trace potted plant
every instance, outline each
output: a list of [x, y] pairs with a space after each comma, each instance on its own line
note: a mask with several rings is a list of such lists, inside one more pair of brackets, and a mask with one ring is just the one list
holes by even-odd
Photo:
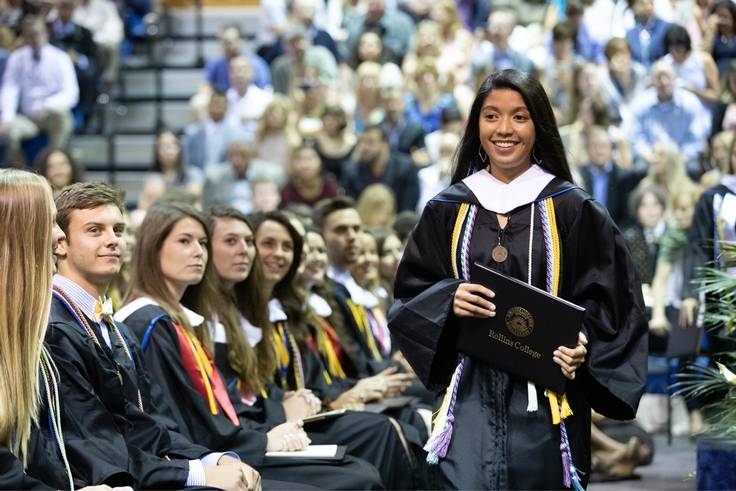
[[[703, 409], [709, 428], [698, 440], [696, 474], [697, 490], [736, 489], [736, 372], [736, 351], [727, 351], [717, 354], [716, 367], [692, 365], [682, 374], [678, 376], [677, 392], [688, 398], [701, 398], [708, 401]], [[720, 269], [712, 268], [703, 268], [700, 273], [702, 284], [701, 290], [708, 299], [704, 319], [705, 328], [714, 336], [725, 337], [736, 344], [736, 275]], [[735, 257], [736, 245], [732, 244], [721, 246], [724, 257]]]

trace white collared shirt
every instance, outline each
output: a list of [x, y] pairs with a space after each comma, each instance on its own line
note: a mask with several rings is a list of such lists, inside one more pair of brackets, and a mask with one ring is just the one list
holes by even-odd
[[[70, 297], [73, 302], [82, 312], [86, 317], [94, 322], [95, 317], [94, 312], [95, 305], [97, 301], [92, 295], [75, 282], [57, 273], [53, 278], [53, 285], [59, 288]], [[101, 332], [103, 338], [109, 349], [112, 346], [108, 327], [103, 321], [97, 324]]]
[[44, 110], [70, 110], [77, 104], [79, 95], [77, 80], [71, 59], [65, 52], [48, 44], [40, 48], [38, 60], [34, 58], [32, 49], [28, 46], [24, 46], [14, 51], [8, 58], [0, 91], [0, 114], [2, 123], [11, 123], [15, 119], [19, 105], [21, 114], [31, 117]]

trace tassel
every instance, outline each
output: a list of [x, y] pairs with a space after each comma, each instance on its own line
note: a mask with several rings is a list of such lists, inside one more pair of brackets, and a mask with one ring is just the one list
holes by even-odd
[[454, 411], [460, 379], [464, 368], [464, 358], [462, 358], [458, 364], [453, 375], [440, 408], [434, 420], [434, 427], [431, 435], [424, 448], [428, 454], [426, 460], [430, 464], [437, 464], [440, 458], [444, 458], [446, 456], [452, 436], [454, 420]]
[[563, 419], [560, 425], [561, 442], [560, 447], [562, 460], [563, 474], [563, 483], [567, 488], [571, 488], [577, 491], [585, 491], [581, 479], [572, 459], [572, 455], [565, 423]]
[[568, 402], [567, 398], [566, 393], [563, 393], [561, 398], [560, 413], [560, 418], [564, 420], [566, 418], [573, 415], [573, 412]]
[[538, 403], [537, 392], [535, 384], [531, 382], [527, 382], [528, 399], [527, 412], [536, 412], [538, 409]]

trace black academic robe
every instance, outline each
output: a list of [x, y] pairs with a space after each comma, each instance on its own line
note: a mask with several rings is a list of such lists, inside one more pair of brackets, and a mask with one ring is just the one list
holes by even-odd
[[[589, 341], [588, 354], [574, 381], [568, 382], [566, 392], [574, 415], [565, 419], [575, 465], [586, 484], [590, 467], [590, 407], [612, 419], [633, 419], [646, 378], [647, 332], [640, 286], [624, 241], [605, 209], [578, 187], [553, 198], [562, 249], [559, 296], [587, 308], [583, 328]], [[516, 278], [527, 281], [531, 204], [514, 209], [503, 236], [510, 257], [500, 265], [490, 258], [491, 250], [498, 240], [499, 224], [495, 213], [484, 210], [464, 182], [449, 187], [428, 203], [408, 242], [397, 273], [394, 304], [389, 313], [389, 327], [399, 343], [400, 349], [427, 387], [437, 392], [446, 388], [459, 359], [455, 339], [459, 320], [452, 312], [453, 294], [463, 279], [454, 279], [450, 262], [451, 236], [461, 202], [479, 205], [470, 246], [470, 264], [477, 261]], [[527, 381], [468, 356], [458, 390], [453, 433], [448, 455], [439, 462], [442, 485], [451, 489], [546, 489], [563, 487], [559, 426], [552, 425], [548, 400], [539, 389], [537, 412], [527, 412]], [[532, 284], [544, 289], [545, 268], [538, 206], [533, 248]], [[544, 188], [539, 199], [572, 186], [557, 177]], [[554, 330], [553, 320], [546, 326]]]
[[[705, 191], [700, 197], [696, 205], [684, 256], [683, 298], [699, 298], [698, 288], [703, 284], [698, 278], [700, 268], [707, 267], [720, 268], [721, 259], [715, 247], [718, 236], [716, 232], [714, 209], [714, 200], [716, 196], [723, 197], [728, 194], [735, 194], [727, 187], [720, 184]], [[715, 355], [719, 353], [736, 349], [735, 343], [723, 334], [722, 330], [705, 332], [708, 343], [708, 351]], [[709, 296], [704, 299], [706, 306], [719, 300]]]
[[47, 468], [56, 467], [57, 470], [55, 479], [49, 480], [57, 483], [53, 486], [42, 480], [41, 476], [35, 476], [33, 470], [29, 468], [24, 471], [22, 463], [7, 447], [0, 445], [0, 489], [5, 490], [31, 489], [35, 490], [68, 489], [68, 481], [65, 482], [64, 475], [63, 464], [55, 452], [49, 453], [37, 453], [38, 448], [33, 448], [32, 443], [29, 447], [29, 464], [39, 458], [51, 458], [51, 464], [47, 462], [45, 464]]
[[[275, 463], [265, 459], [267, 442], [266, 427], [242, 417], [239, 418], [239, 426], [234, 425], [220, 409], [217, 414], [212, 414], [206, 401], [195, 389], [181, 360], [179, 342], [171, 319], [162, 308], [155, 305], [147, 305], [139, 309], [126, 318], [125, 323], [141, 341], [149, 333], [144, 350], [144, 358], [147, 369], [160, 388], [166, 403], [158, 406], [155, 411], [167, 411], [162, 415], [175, 421], [183, 434], [193, 441], [219, 451], [234, 451], [247, 463], [256, 468], [264, 479], [272, 479], [315, 486], [322, 489], [376, 489], [382, 487], [379, 475], [374, 467], [364, 461], [348, 456], [339, 461], [322, 461], [315, 459], [306, 459], [291, 463]], [[239, 402], [235, 401], [234, 408], [239, 415], [246, 411]]]
[[683, 285], [683, 298], [698, 298], [697, 289], [701, 283], [697, 281], [698, 268], [709, 266], [714, 266], [717, 259], [714, 250], [714, 242], [717, 238], [715, 231], [714, 200], [716, 196], [722, 197], [728, 194], [734, 194], [728, 187], [719, 184], [704, 191], [695, 205], [695, 209], [684, 256], [685, 262]]
[[[405, 452], [395, 426], [383, 414], [375, 414], [359, 411], [351, 411], [337, 417], [310, 424], [305, 429], [313, 444], [335, 444], [345, 446], [348, 454], [368, 462], [378, 470], [384, 484], [389, 489], [413, 489], [415, 476], [413, 463], [416, 459]], [[302, 354], [305, 373], [305, 386], [322, 400], [333, 400], [348, 388], [337, 380], [326, 380], [324, 367], [310, 350]], [[257, 420], [268, 429], [286, 422], [286, 416], [282, 405], [284, 390], [272, 385], [268, 390], [268, 398], [259, 397], [254, 405], [249, 407], [239, 415]], [[237, 376], [227, 360], [227, 344], [218, 342], [215, 347], [216, 353], [216, 364], [227, 381], [228, 386], [232, 387], [236, 385]], [[237, 401], [239, 397], [238, 391], [232, 391], [231, 396]], [[410, 431], [414, 429], [401, 428]]]
[[[39, 410], [38, 423], [33, 425], [27, 448], [26, 468], [24, 469], [21, 461], [6, 447], [0, 445], [0, 489], [69, 489], [69, 482], [60, 450], [53, 437], [52, 437], [46, 392], [42, 389]], [[112, 486], [133, 485], [134, 481], [131, 475], [123, 469], [112, 470], [110, 466], [105, 463], [101, 465], [109, 471], [103, 476], [100, 472], [91, 477], [97, 481], [89, 481], [90, 476], [80, 470], [80, 466], [74, 461], [70, 466], [72, 473], [74, 485], [76, 489], [91, 485], [107, 484]], [[66, 442], [74, 446], [66, 429], [62, 423], [62, 433]]]
[[[83, 476], [100, 476], [87, 479], [91, 483], [105, 482], [105, 474], [128, 470], [135, 478], [135, 488], [174, 489], [184, 487], [189, 473], [189, 460], [199, 458], [211, 452], [208, 448], [197, 445], [177, 431], [173, 421], [154, 418], [152, 390], [144, 373], [142, 357], [136, 340], [123, 325], [117, 324], [133, 357], [133, 363], [128, 357], [120, 340], [110, 332], [111, 347], [96, 344], [58, 298], [52, 298], [50, 323], [45, 337], [48, 348], [60, 372], [60, 390], [63, 394], [62, 415], [67, 450], [73, 469], [75, 465], [84, 467]], [[105, 343], [97, 324], [87, 318], [99, 341]], [[139, 391], [142, 398], [143, 412], [138, 406]], [[113, 467], [106, 470], [107, 463]]]

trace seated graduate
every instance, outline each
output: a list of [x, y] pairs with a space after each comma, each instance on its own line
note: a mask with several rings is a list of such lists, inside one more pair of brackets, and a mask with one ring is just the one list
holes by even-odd
[[[54, 267], [52, 249], [64, 235], [55, 225], [55, 209], [50, 186], [44, 178], [28, 172], [12, 169], [0, 169], [0, 261], [0, 289], [3, 293], [0, 302], [0, 390], [4, 396], [0, 400], [0, 489], [77, 489], [92, 483], [78, 478], [77, 469], [70, 466], [66, 453], [64, 429], [58, 411], [64, 401], [60, 400], [58, 370], [46, 347], [42, 344], [49, 314], [51, 280]], [[129, 474], [123, 472], [116, 476], [117, 483], [134, 482]], [[109, 486], [99, 485], [83, 489], [110, 490]]]
[[[212, 347], [207, 322], [218, 302], [211, 261], [209, 236], [204, 219], [196, 209], [184, 204], [166, 203], [150, 207], [139, 230], [133, 260], [131, 302], [116, 314], [116, 319], [125, 323], [140, 340], [147, 369], [160, 388], [164, 403], [153, 409], [176, 422], [181, 432], [195, 442], [217, 450], [233, 450], [246, 462], [254, 466], [266, 480], [272, 478], [299, 484], [303, 487], [315, 486], [324, 489], [372, 489], [380, 486], [380, 479], [373, 466], [349, 456], [328, 465], [323, 461], [311, 459], [269, 461], [264, 457], [271, 441], [271, 448], [293, 450], [291, 443], [297, 443], [305, 437], [301, 429], [292, 424], [266, 432], [252, 429], [249, 422], [241, 420], [242, 404], [230, 398], [224, 382], [211, 357]], [[181, 304], [202, 295], [208, 299], [198, 314]]]
[[[429, 461], [438, 462], [442, 487], [457, 489], [515, 489], [584, 488], [589, 477], [591, 409], [615, 419], [633, 419], [646, 378], [647, 328], [640, 288], [624, 239], [605, 209], [573, 183], [551, 107], [539, 81], [517, 70], [506, 70], [490, 75], [479, 87], [457, 155], [451, 186], [430, 201], [412, 233], [397, 272], [394, 304], [389, 313], [389, 326], [405, 356], [427, 388], [438, 391], [449, 385], [427, 448]], [[574, 348], [561, 346], [551, 354], [568, 380], [565, 394], [537, 391], [534, 383], [475, 358], [461, 355], [456, 348], [457, 330], [464, 317], [487, 318], [495, 316], [494, 298], [505, 294], [470, 282], [470, 267], [476, 261], [586, 308], [578, 345]], [[535, 327], [555, 329], [554, 320], [543, 319]]]
[[[218, 365], [227, 377], [228, 385], [240, 383], [241, 394], [249, 379], [262, 378], [247, 371], [244, 365], [258, 365], [253, 348], [248, 343], [248, 339], [258, 339], [259, 354], [266, 350], [271, 350], [266, 355], [273, 359], [285, 352], [273, 342], [284, 340], [282, 330], [274, 332], [268, 318], [260, 319], [266, 329], [252, 325], [244, 315], [250, 315], [246, 308], [257, 311], [260, 316], [268, 315], [267, 296], [262, 293], [276, 290], [276, 279], [281, 276], [284, 281], [294, 281], [294, 274], [299, 262], [288, 258], [287, 246], [275, 245], [276, 237], [264, 239], [266, 259], [271, 264], [277, 257], [282, 267], [279, 273], [263, 273], [255, 247], [253, 231], [247, 219], [234, 209], [219, 208], [211, 211], [209, 221], [213, 244], [213, 262], [221, 294], [217, 297], [227, 301], [218, 307], [218, 323], [214, 332]], [[316, 444], [334, 444], [345, 445], [349, 454], [367, 461], [377, 467], [387, 487], [404, 489], [412, 485], [410, 473], [405, 471], [410, 465], [398, 432], [391, 421], [382, 415], [352, 412], [309, 425], [308, 437]], [[265, 411], [258, 418], [269, 426], [282, 423], [290, 418], [294, 421], [312, 414], [321, 407], [321, 401], [307, 389], [312, 386], [309, 374], [315, 374], [321, 388], [331, 385], [320, 364], [309, 363], [313, 354], [307, 352], [314, 338], [308, 338], [306, 343], [289, 344], [290, 350], [285, 353], [291, 358], [297, 349], [306, 373], [301, 387], [284, 387], [293, 391], [285, 392], [275, 385], [276, 365], [272, 366], [266, 381], [268, 405], [256, 400], [252, 392], [240, 395], [259, 404]], [[330, 400], [329, 409], [343, 408], [345, 399], [338, 391], [337, 402]], [[273, 212], [264, 217], [276, 217], [288, 223], [282, 213]], [[292, 366], [279, 357], [279, 364], [291, 370]], [[281, 401], [281, 407], [274, 407], [273, 401]], [[285, 325], [278, 325], [278, 329], [291, 330]], [[262, 339], [264, 330], [270, 343]], [[254, 297], [263, 299], [254, 303]], [[250, 282], [251, 277], [260, 279]]]
[[[360, 401], [356, 404], [362, 407], [363, 401], [380, 403], [383, 399], [397, 397], [406, 391], [415, 379], [414, 374], [398, 372], [398, 367], [391, 366], [376, 375], [357, 379], [346, 375], [355, 372], [344, 366], [352, 361], [346, 354], [347, 350], [342, 343], [345, 337], [344, 317], [340, 315], [334, 296], [328, 286], [326, 277], [327, 257], [324, 239], [316, 230], [309, 230], [305, 232], [303, 265], [299, 270], [298, 281], [307, 294], [308, 308], [308, 323], [321, 359], [334, 383], [341, 383], [352, 390], [343, 393], [341, 397], [358, 392]], [[403, 421], [411, 418], [411, 414], [404, 414], [415, 410], [424, 411], [413, 404], [403, 408], [388, 409], [384, 412]], [[428, 435], [423, 423], [421, 434], [425, 440]], [[431, 411], [427, 409], [427, 417], [431, 420]]]
[[178, 432], [174, 421], [155, 418], [153, 395], [157, 387], [147, 374], [137, 342], [124, 325], [113, 322], [110, 304], [105, 297], [108, 287], [120, 270], [124, 244], [123, 198], [120, 192], [103, 183], [78, 183], [64, 188], [57, 198], [58, 222], [65, 235], [57, 248], [59, 272], [54, 276], [50, 318], [46, 341], [63, 377], [59, 385], [68, 411], [62, 411], [62, 420], [84, 414], [84, 423], [69, 423], [67, 432], [73, 441], [66, 446], [70, 463], [93, 476], [103, 477], [121, 467], [135, 477], [135, 487], [160, 489], [207, 485], [227, 489], [258, 488], [259, 477], [253, 469], [240, 462], [236, 454], [224, 455], [195, 444]]

